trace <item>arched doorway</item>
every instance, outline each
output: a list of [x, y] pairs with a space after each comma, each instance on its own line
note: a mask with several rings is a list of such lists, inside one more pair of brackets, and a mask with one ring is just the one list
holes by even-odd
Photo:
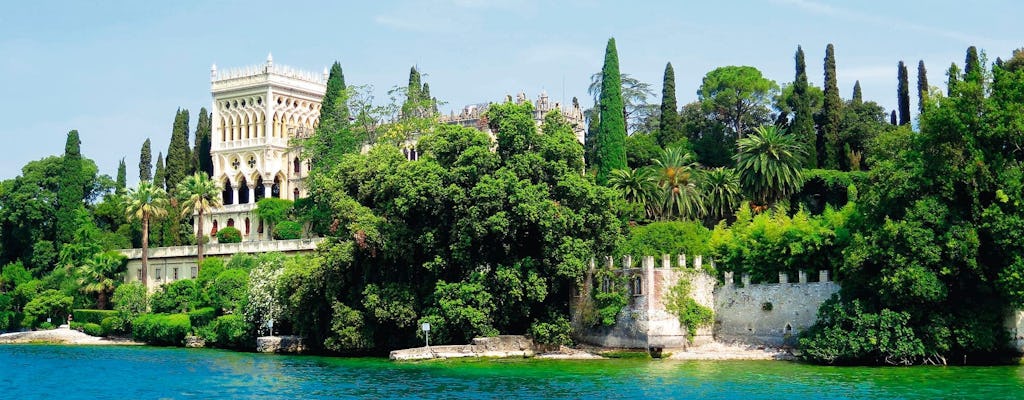
[[238, 204], [247, 204], [250, 202], [248, 186], [248, 183], [243, 176], [239, 184], [238, 199]]
[[275, 198], [281, 198], [280, 187], [281, 181], [280, 176], [276, 176], [271, 190], [271, 196]]
[[254, 202], [258, 202], [260, 199], [264, 198], [264, 184], [262, 176], [257, 176], [255, 188], [255, 198]]
[[229, 205], [233, 204], [234, 191], [230, 180], [225, 180], [224, 185], [224, 189], [222, 193], [222, 203], [225, 205]]

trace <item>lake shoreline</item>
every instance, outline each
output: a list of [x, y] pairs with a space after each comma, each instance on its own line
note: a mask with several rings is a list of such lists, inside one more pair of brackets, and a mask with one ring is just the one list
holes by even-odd
[[92, 336], [78, 331], [66, 328], [58, 328], [56, 329], [5, 333], [0, 335], [0, 344], [28, 344], [41, 343], [67, 345], [104, 345], [127, 346], [142, 346], [146, 344], [125, 338], [99, 337]]

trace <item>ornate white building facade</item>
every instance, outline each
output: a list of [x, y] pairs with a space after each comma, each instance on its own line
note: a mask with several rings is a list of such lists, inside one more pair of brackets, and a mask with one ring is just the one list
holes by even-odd
[[270, 239], [272, 227], [266, 226], [252, 214], [258, 200], [267, 197], [274, 197], [295, 200], [307, 195], [305, 179], [309, 172], [309, 163], [302, 159], [299, 150], [291, 139], [309, 137], [319, 123], [320, 107], [326, 89], [327, 71], [316, 73], [301, 71], [288, 67], [274, 65], [272, 56], [268, 55], [266, 62], [261, 65], [219, 72], [215, 65], [211, 68], [212, 120], [211, 154], [213, 167], [213, 179], [223, 187], [222, 199], [223, 205], [204, 218], [206, 233], [213, 237], [219, 229], [232, 226], [240, 230], [244, 241]]

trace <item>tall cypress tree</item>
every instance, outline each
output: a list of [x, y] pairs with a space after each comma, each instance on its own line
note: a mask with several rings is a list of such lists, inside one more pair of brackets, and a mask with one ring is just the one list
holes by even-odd
[[162, 152], [158, 154], [153, 181], [154, 188], [155, 187], [167, 190], [166, 189], [166, 172], [164, 164], [164, 158]]
[[625, 150], [626, 128], [624, 116], [624, 105], [622, 97], [621, 77], [618, 62], [617, 52], [614, 38], [610, 38], [607, 43], [606, 51], [602, 73], [602, 84], [599, 101], [600, 105], [600, 123], [596, 146], [597, 183], [603, 185], [607, 184], [609, 175], [613, 170], [626, 168], [627, 164]]
[[947, 96], [953, 97], [954, 91], [956, 86], [960, 80], [960, 68], [954, 63], [952, 63], [947, 71]]
[[814, 124], [814, 117], [811, 110], [811, 102], [808, 92], [809, 85], [806, 70], [805, 57], [801, 46], [798, 46], [795, 56], [795, 79], [793, 85], [793, 91], [792, 106], [794, 114], [793, 124], [791, 129], [796, 138], [805, 146], [807, 157], [803, 162], [805, 167], [812, 168], [819, 165], [818, 152], [808, 150], [813, 149], [817, 150], [817, 136]]
[[122, 158], [119, 163], [117, 173], [115, 187], [117, 193], [121, 193], [125, 190], [126, 186], [126, 164], [124, 158]]
[[139, 167], [139, 175], [140, 181], [148, 181], [152, 179], [152, 172], [153, 168], [151, 150], [151, 141], [147, 138], [144, 142], [141, 149]]
[[976, 46], [970, 46], [967, 50], [965, 58], [965, 66], [963, 80], [966, 82], [970, 82], [981, 83], [983, 79], [983, 73], [979, 56]]
[[[311, 153], [311, 160], [315, 168], [319, 170], [325, 170], [336, 164], [342, 154], [357, 151], [360, 143], [348, 127], [350, 114], [347, 104], [347, 88], [342, 68], [339, 62], [335, 61], [330, 70], [327, 85], [320, 112], [320, 123], [315, 131]], [[408, 108], [403, 106], [403, 115]]]
[[909, 82], [908, 72], [904, 62], [900, 61], [898, 64], [898, 97], [899, 125], [906, 125], [910, 124]]
[[681, 119], [678, 110], [676, 95], [674, 70], [670, 62], [666, 64], [663, 77], [663, 85], [661, 111], [659, 122], [658, 142], [663, 148], [682, 139], [684, 134]]
[[345, 79], [342, 68], [339, 62], [335, 61], [332, 66], [329, 74], [324, 97], [321, 104], [320, 123], [322, 126], [325, 122], [328, 124], [335, 124], [339, 122], [347, 122], [348, 115], [348, 111], [347, 107], [339, 107], [339, 102], [344, 102], [346, 87]]
[[839, 142], [839, 133], [842, 110], [842, 101], [838, 91], [836, 69], [836, 64], [833, 44], [829, 43], [827, 47], [824, 62], [824, 75], [825, 79], [824, 98], [822, 112], [823, 123], [817, 139], [817, 148], [819, 168], [838, 169], [842, 146]]
[[852, 96], [852, 102], [856, 104], [859, 104], [863, 102], [862, 91], [859, 81], [858, 79], [855, 83]]
[[923, 60], [919, 60], [918, 69], [918, 79], [917, 83], [918, 87], [919, 113], [923, 112], [925, 103], [926, 103], [929, 89], [929, 86], [927, 78], [927, 71], [924, 64]]
[[194, 169], [198, 172], [204, 172], [207, 176], [212, 177], [213, 173], [213, 169], [211, 151], [212, 141], [211, 136], [212, 124], [210, 115], [204, 106], [200, 111], [196, 128], [194, 149], [193, 153]]
[[187, 176], [192, 174], [191, 152], [189, 148], [189, 111], [179, 109], [175, 117], [165, 165], [166, 170], [165, 183], [168, 192], [173, 192], [176, 188], [177, 184], [183, 180]]
[[72, 242], [74, 238], [74, 232], [79, 228], [76, 222], [78, 211], [84, 208], [83, 200], [85, 196], [85, 184], [82, 169], [82, 161], [80, 149], [81, 142], [77, 130], [72, 130], [68, 133], [60, 173], [58, 180], [58, 194], [56, 211], [57, 227], [56, 231], [58, 242], [62, 244]]

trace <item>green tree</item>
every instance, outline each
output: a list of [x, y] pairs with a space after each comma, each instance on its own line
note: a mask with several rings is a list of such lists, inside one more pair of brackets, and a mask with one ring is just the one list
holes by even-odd
[[771, 117], [768, 105], [778, 91], [778, 85], [773, 81], [763, 77], [761, 71], [749, 66], [728, 66], [716, 68], [704, 76], [698, 95], [705, 112], [712, 114], [719, 121], [729, 127], [736, 138], [743, 137], [751, 127], [770, 121]]
[[290, 215], [294, 207], [294, 202], [286, 199], [272, 198], [264, 198], [259, 201], [255, 210], [253, 210], [254, 215], [262, 219], [266, 225], [272, 229], [279, 223], [286, 220]]
[[166, 170], [164, 164], [164, 158], [162, 152], [158, 154], [153, 181], [154, 186], [163, 190], [165, 190], [167, 181], [166, 176]]
[[221, 206], [222, 197], [219, 185], [202, 172], [196, 172], [179, 183], [176, 191], [183, 218], [195, 214], [196, 226], [197, 265], [202, 265], [203, 257], [204, 235], [205, 231], [203, 217], [213, 209]]
[[835, 54], [833, 45], [829, 43], [826, 48], [826, 53], [824, 61], [824, 76], [825, 80], [824, 95], [824, 100], [821, 117], [822, 120], [816, 143], [817, 156], [819, 168], [838, 169], [839, 155], [841, 151], [841, 145], [838, 140], [842, 109], [842, 101], [839, 94], [837, 82]]
[[947, 77], [947, 97], [953, 97], [955, 88], [961, 79], [961, 75], [959, 67], [954, 63], [952, 63], [946, 73]]
[[671, 63], [667, 63], [665, 69], [663, 79], [662, 101], [660, 110], [659, 125], [657, 140], [660, 146], [668, 146], [677, 142], [685, 137], [680, 119], [676, 100], [675, 79], [674, 71]]
[[357, 151], [361, 142], [349, 120], [351, 114], [349, 108], [348, 99], [353, 93], [346, 85], [344, 75], [340, 63], [335, 62], [331, 68], [324, 97], [322, 101], [320, 115], [320, 123], [316, 129], [309, 148], [309, 155], [316, 170], [329, 168], [337, 164], [337, 160], [344, 154]]
[[739, 206], [742, 199], [742, 189], [740, 184], [739, 177], [733, 169], [718, 167], [703, 172], [700, 184], [700, 189], [705, 199], [708, 217], [710, 222], [715, 222], [732, 216]]
[[126, 258], [115, 250], [95, 254], [86, 260], [84, 264], [78, 267], [78, 282], [83, 292], [97, 294], [96, 308], [101, 309], [106, 309], [108, 296], [113, 293], [119, 282], [123, 281], [124, 269], [126, 265]]
[[963, 79], [966, 82], [970, 82], [981, 83], [984, 78], [983, 66], [977, 49], [975, 46], [970, 46], [966, 52]]
[[[813, 105], [814, 101], [810, 92], [803, 49], [799, 45], [795, 57], [795, 78], [793, 84], [792, 109], [795, 114], [790, 132], [808, 149], [815, 148], [816, 136]], [[809, 168], [817, 165], [817, 157], [809, 157], [803, 164]], [[808, 150], [807, 154], [812, 154]]]
[[61, 292], [53, 289], [48, 289], [41, 292], [25, 305], [23, 311], [25, 316], [23, 326], [31, 327], [35, 327], [44, 319], [49, 317], [57, 321], [65, 320], [71, 309], [73, 297], [62, 294]]
[[119, 162], [116, 179], [115, 188], [117, 193], [123, 193], [127, 186], [126, 179], [126, 163], [123, 157]]
[[737, 141], [737, 152], [735, 156], [741, 184], [758, 205], [769, 207], [799, 190], [803, 182], [801, 163], [804, 151], [795, 138], [773, 126], [762, 126], [755, 129], [751, 135]]
[[119, 312], [119, 316], [125, 321], [130, 321], [139, 315], [146, 312], [148, 308], [148, 296], [146, 287], [141, 282], [130, 282], [119, 285], [115, 290], [111, 299], [115, 310]]
[[165, 165], [165, 181], [164, 186], [168, 192], [173, 193], [176, 189], [178, 184], [187, 176], [192, 174], [193, 163], [189, 145], [189, 111], [179, 109], [176, 113], [173, 125], [172, 133]]
[[929, 87], [926, 68], [923, 60], [919, 60], [918, 69], [918, 78], [917, 85], [918, 93], [919, 113], [923, 113], [925, 108], [925, 104], [927, 100], [929, 90]]
[[909, 84], [908, 71], [903, 61], [898, 62], [898, 107], [899, 125], [909, 125], [911, 121], [910, 112], [909, 89]]
[[127, 197], [126, 215], [129, 220], [140, 220], [142, 225], [142, 241], [141, 274], [140, 279], [147, 288], [149, 232], [150, 220], [162, 218], [167, 215], [168, 202], [166, 192], [160, 188], [147, 181], [141, 181], [134, 190], [129, 190]]
[[210, 114], [204, 107], [200, 109], [195, 134], [195, 140], [194, 149], [192, 154], [194, 158], [194, 171], [203, 172], [208, 176], [212, 177], [213, 173], [213, 163], [211, 154], [212, 138], [212, 123]]
[[76, 223], [76, 215], [78, 211], [84, 209], [85, 189], [85, 180], [83, 176], [82, 159], [80, 149], [81, 142], [77, 130], [73, 130], [68, 133], [60, 174], [56, 213], [57, 221], [57, 239], [59, 243], [68, 243], [72, 241], [74, 232], [77, 228]]
[[644, 210], [646, 215], [652, 217], [660, 214], [662, 197], [657, 178], [652, 170], [648, 168], [639, 168], [635, 169], [627, 169], [613, 170], [609, 179], [609, 186], [619, 192], [627, 202], [638, 205]]
[[[648, 99], [654, 95], [651, 85], [641, 81], [627, 73], [620, 73], [621, 95], [624, 113], [624, 118], [627, 134], [639, 132], [646, 132], [658, 124], [657, 117], [658, 106], [649, 104]], [[584, 113], [593, 114], [599, 113], [601, 91], [603, 87], [603, 72], [599, 72], [592, 75], [588, 91], [594, 98], [595, 109], [587, 109]], [[599, 122], [599, 118], [594, 117], [594, 122]]]
[[692, 154], [678, 147], [672, 147], [664, 150], [653, 162], [662, 191], [663, 217], [668, 218], [675, 217], [687, 219], [695, 219], [704, 216], [706, 212], [705, 203], [697, 184], [696, 176], [699, 166], [694, 160]]
[[627, 164], [625, 149], [626, 128], [625, 123], [621, 79], [619, 69], [617, 52], [614, 38], [610, 38], [607, 45], [604, 64], [602, 71], [602, 85], [600, 101], [600, 125], [596, 140], [596, 150], [597, 182], [603, 185], [607, 184], [608, 178], [612, 170], [625, 168]]
[[152, 170], [153, 170], [150, 139], [147, 138], [142, 145], [140, 156], [139, 171], [139, 175], [140, 181], [148, 181], [152, 179]]
[[861, 86], [859, 82], [859, 80], [858, 79], [855, 83], [851, 100], [855, 103], [859, 103], [863, 102], [863, 98]]

